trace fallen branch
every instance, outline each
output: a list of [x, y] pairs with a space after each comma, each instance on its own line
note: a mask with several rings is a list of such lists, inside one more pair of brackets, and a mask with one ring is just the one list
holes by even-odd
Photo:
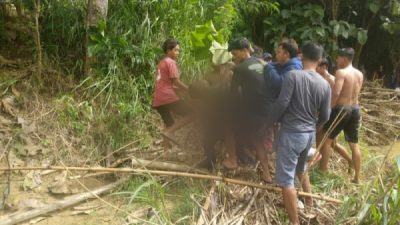
[[237, 225], [241, 225], [243, 222], [245, 218], [250, 210], [250, 209], [254, 203], [255, 200], [258, 195], [260, 190], [258, 188], [252, 197], [249, 203], [244, 211], [237, 222], [238, 223], [234, 223]]
[[197, 222], [196, 225], [202, 225], [206, 223], [206, 216], [209, 208], [211, 204], [211, 199], [215, 189], [215, 183], [214, 183], [211, 188], [206, 199], [204, 204], [201, 210], [201, 212]]
[[92, 191], [83, 193], [68, 197], [63, 200], [50, 204], [40, 208], [38, 208], [24, 212], [19, 212], [1, 217], [0, 218], [0, 225], [11, 225], [23, 222], [52, 212], [69, 207], [76, 204], [91, 198], [95, 198], [95, 195], [100, 195], [115, 188], [124, 182], [128, 180], [128, 178], [124, 178], [114, 183], [104, 186]]
[[[212, 180], [233, 184], [246, 186], [258, 188], [266, 190], [280, 193], [282, 192], [281, 188], [275, 186], [269, 185], [264, 185], [235, 179], [227, 178], [220, 176], [188, 173], [168, 171], [154, 170], [135, 169], [127, 168], [109, 168], [99, 167], [95, 168], [75, 167], [69, 167], [51, 166], [49, 167], [28, 167], [0, 168], [0, 171], [8, 171], [31, 170], [46, 170], [50, 169], [64, 171], [62, 170], [78, 171], [101, 172], [129, 173], [142, 174], [150, 174], [157, 175], [174, 176], [185, 177], [201, 179]], [[321, 195], [298, 191], [297, 194], [303, 197], [312, 197], [312, 198], [329, 202], [338, 204], [342, 204], [343, 201]]]

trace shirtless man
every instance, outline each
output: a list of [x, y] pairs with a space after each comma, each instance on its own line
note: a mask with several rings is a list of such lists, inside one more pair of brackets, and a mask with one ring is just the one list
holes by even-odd
[[[329, 65], [328, 59], [324, 58], [323, 58], [318, 66], [316, 70], [325, 80], [327, 80], [332, 90], [333, 90], [335, 82], [335, 76], [329, 73], [328, 69]], [[351, 157], [347, 152], [345, 148], [345, 147], [338, 143], [336, 139], [335, 139], [332, 144], [332, 149], [339, 154], [348, 162], [349, 166], [349, 172], [351, 171], [350, 169], [352, 166], [352, 161]], [[318, 129], [316, 135], [316, 140], [317, 150], [322, 140], [325, 135], [324, 129]], [[321, 155], [318, 151], [318, 155], [314, 157], [314, 161], [310, 163], [311, 166], [319, 160], [321, 156]]]
[[361, 153], [358, 144], [358, 132], [361, 118], [360, 113], [359, 101], [358, 100], [363, 81], [363, 74], [357, 69], [352, 66], [352, 61], [354, 54], [354, 50], [351, 48], [344, 48], [339, 50], [337, 60], [337, 65], [339, 69], [336, 71], [335, 82], [333, 86], [332, 97], [332, 112], [329, 121], [324, 125], [324, 130], [328, 136], [321, 150], [322, 158], [320, 164], [320, 168], [323, 172], [328, 170], [328, 162], [331, 155], [330, 147], [331, 147], [334, 140], [343, 129], [346, 141], [348, 142], [352, 152], [352, 163], [355, 170], [355, 174], [352, 182], [359, 183], [361, 163]]

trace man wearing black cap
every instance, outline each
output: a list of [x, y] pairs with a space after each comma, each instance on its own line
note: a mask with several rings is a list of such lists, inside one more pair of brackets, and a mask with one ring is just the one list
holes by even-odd
[[[238, 133], [237, 137], [243, 140], [248, 147], [256, 150], [256, 155], [262, 167], [262, 179], [267, 182], [272, 182], [268, 166], [268, 153], [264, 150], [263, 141], [266, 133], [264, 125], [267, 117], [267, 108], [270, 100], [266, 90], [267, 86], [264, 79], [263, 72], [264, 66], [255, 58], [250, 56], [251, 49], [250, 42], [245, 38], [239, 38], [232, 41], [229, 45], [229, 51], [232, 53], [234, 62], [238, 65], [234, 68], [234, 73], [232, 78], [231, 89], [236, 99], [237, 105], [237, 120], [236, 125]], [[228, 157], [223, 163], [225, 167], [231, 168], [236, 166], [236, 157], [234, 152], [230, 152]]]
[[320, 168], [323, 172], [328, 170], [328, 163], [331, 153], [330, 147], [335, 139], [343, 129], [346, 141], [348, 142], [352, 152], [352, 166], [354, 167], [355, 173], [354, 178], [351, 182], [359, 183], [360, 170], [361, 166], [361, 155], [358, 143], [358, 132], [361, 118], [358, 98], [360, 93], [363, 81], [363, 74], [357, 69], [352, 66], [352, 62], [354, 55], [354, 50], [351, 48], [343, 48], [338, 51], [337, 63], [338, 69], [335, 76], [335, 82], [332, 93], [332, 112], [329, 120], [324, 127], [324, 131], [327, 133], [328, 137], [321, 150], [322, 158], [320, 162]]

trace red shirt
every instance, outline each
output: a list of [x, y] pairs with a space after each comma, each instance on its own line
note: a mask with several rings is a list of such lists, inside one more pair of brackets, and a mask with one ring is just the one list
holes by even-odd
[[179, 99], [175, 92], [172, 79], [175, 78], [179, 78], [179, 71], [176, 62], [171, 57], [166, 57], [160, 61], [157, 67], [157, 72], [155, 82], [155, 86], [152, 106], [155, 107], [163, 105], [172, 103], [178, 101]]

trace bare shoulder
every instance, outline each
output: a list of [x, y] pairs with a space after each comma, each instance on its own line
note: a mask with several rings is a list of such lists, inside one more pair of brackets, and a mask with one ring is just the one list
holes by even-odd
[[354, 70], [353, 74], [358, 78], [356, 79], [359, 79], [362, 83], [363, 79], [363, 73], [359, 70], [355, 68], [353, 68]]
[[335, 78], [338, 79], [344, 78], [344, 77], [347, 73], [345, 69], [338, 69], [335, 74]]

